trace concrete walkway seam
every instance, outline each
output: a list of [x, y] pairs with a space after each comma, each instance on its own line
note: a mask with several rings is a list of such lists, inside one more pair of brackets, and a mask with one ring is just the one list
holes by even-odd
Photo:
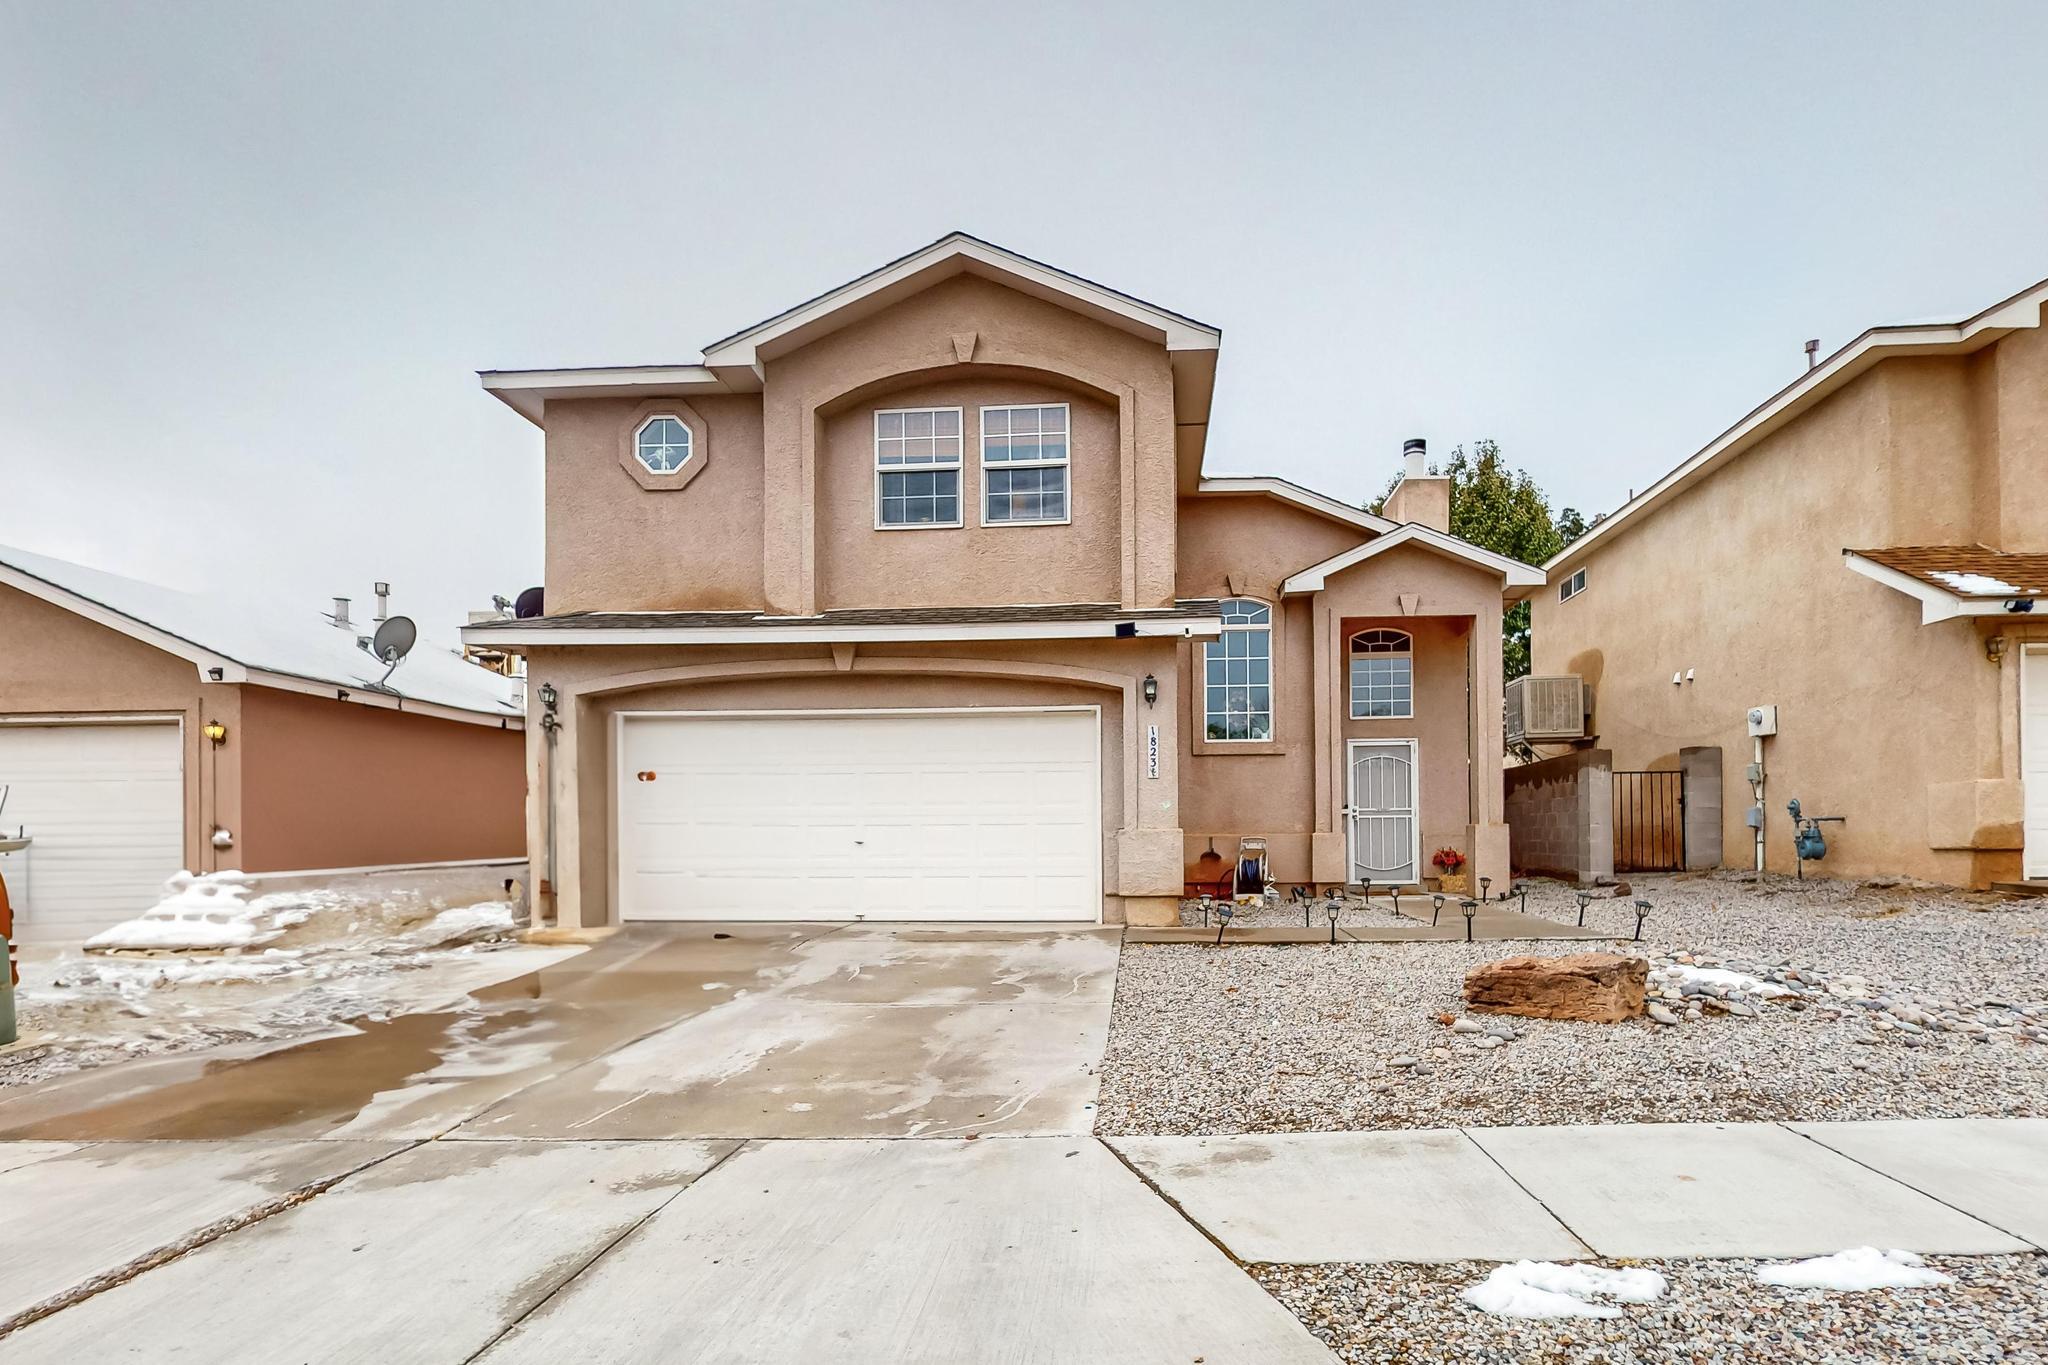
[[1839, 1158], [1910, 1190], [1965, 1217], [1983, 1224], [2016, 1240], [2044, 1250], [2048, 1249], [2032, 1239], [1993, 1221], [1987, 1216], [1960, 1207], [1924, 1189], [1899, 1176], [1875, 1166], [1828, 1144], [1817, 1137], [1785, 1122], [1775, 1124], [1811, 1142]]
[[1589, 1259], [1601, 1259], [1602, 1255], [1584, 1236], [1530, 1189], [1492, 1153], [1474, 1137], [1468, 1128], [1461, 1126], [1456, 1131], [1477, 1150], [1547, 1215], [1570, 1235], [1586, 1252]]

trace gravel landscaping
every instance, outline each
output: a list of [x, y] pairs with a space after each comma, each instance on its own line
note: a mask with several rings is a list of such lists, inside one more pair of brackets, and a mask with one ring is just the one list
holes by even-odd
[[1634, 1262], [1666, 1276], [1667, 1292], [1651, 1304], [1620, 1304], [1621, 1316], [1610, 1319], [1523, 1320], [1487, 1315], [1464, 1302], [1459, 1291], [1488, 1275], [1492, 1264], [1250, 1266], [1249, 1271], [1344, 1362], [1457, 1362], [1461, 1365], [1527, 1365], [1531, 1362], [1683, 1363], [1689, 1365], [1763, 1361], [1866, 1362], [2037, 1362], [2048, 1358], [2048, 1256], [1928, 1257], [1928, 1264], [1954, 1277], [1957, 1283], [1928, 1289], [1851, 1292], [1776, 1288], [1755, 1281], [1756, 1260]]
[[[1617, 946], [1652, 960], [1651, 996], [1670, 1023], [1591, 1024], [1463, 1013], [1462, 980], [1471, 967], [1519, 953], [1553, 956], [1614, 946], [1595, 941], [1254, 946], [1132, 944], [1124, 947], [1097, 1124], [1102, 1133], [1210, 1133], [1605, 1122], [2048, 1116], [2048, 904], [1899, 884], [1773, 879], [1762, 885], [1718, 874], [1637, 879], [1633, 893], [1654, 903], [1641, 943]], [[1529, 898], [1529, 912], [1569, 922], [1578, 914], [1569, 887], [1540, 882]], [[1626, 936], [1634, 927], [1633, 896], [1595, 901], [1586, 921]], [[1391, 922], [1392, 912], [1380, 903], [1346, 911], [1360, 922]]]

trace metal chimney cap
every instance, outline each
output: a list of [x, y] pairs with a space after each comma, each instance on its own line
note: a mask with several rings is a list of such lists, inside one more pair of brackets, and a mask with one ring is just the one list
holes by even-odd
[[1404, 442], [1403, 449], [1404, 455], [1411, 452], [1426, 452], [1427, 442], [1425, 438], [1410, 438]]

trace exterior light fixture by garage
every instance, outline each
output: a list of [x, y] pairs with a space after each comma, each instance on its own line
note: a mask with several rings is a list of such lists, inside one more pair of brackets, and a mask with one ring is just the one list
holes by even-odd
[[1640, 941], [1643, 924], [1652, 908], [1652, 903], [1646, 899], [1637, 899], [1634, 903], [1636, 918], [1636, 926], [1634, 941]]
[[560, 725], [557, 709], [559, 695], [552, 683], [544, 682], [537, 693], [543, 708], [541, 723], [543, 730], [551, 735]]
[[1985, 642], [1985, 652], [1987, 660], [1995, 664], [2000, 664], [2007, 650], [2007, 638], [2001, 634], [1988, 637]]
[[1439, 892], [1432, 895], [1433, 910], [1431, 923], [1434, 928], [1437, 923], [1442, 909], [1445, 903], [1446, 898], [1444, 894]]
[[1478, 904], [1476, 900], [1467, 897], [1460, 900], [1460, 909], [1466, 924], [1466, 939], [1468, 943], [1473, 941], [1473, 926]]
[[217, 720], [208, 720], [202, 727], [202, 732], [206, 739], [216, 748], [224, 745], [227, 737], [227, 727]]
[[1159, 684], [1155, 675], [1148, 673], [1142, 681], [1142, 692], [1144, 700], [1148, 707], [1155, 705], [1159, 694]]
[[1579, 908], [1578, 927], [1584, 927], [1585, 914], [1590, 901], [1594, 898], [1591, 892], [1580, 890], [1575, 893]]

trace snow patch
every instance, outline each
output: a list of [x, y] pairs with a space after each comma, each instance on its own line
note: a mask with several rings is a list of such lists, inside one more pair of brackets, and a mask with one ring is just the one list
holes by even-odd
[[1496, 1267], [1485, 1280], [1461, 1290], [1464, 1299], [1482, 1311], [1498, 1316], [1535, 1319], [1620, 1317], [1620, 1308], [1586, 1301], [1595, 1295], [1633, 1303], [1649, 1303], [1663, 1296], [1667, 1284], [1661, 1274], [1641, 1268], [1614, 1270], [1600, 1267], [1523, 1261]]
[[1956, 571], [1933, 571], [1931, 575], [1954, 591], [1965, 595], [1995, 597], [2007, 597], [2028, 595], [2023, 590], [1992, 576]]
[[1724, 969], [1699, 967], [1682, 964], [1675, 964], [1659, 972], [1664, 978], [1674, 980], [1681, 984], [1695, 984], [1703, 987], [1717, 986], [1767, 998], [1771, 998], [1793, 994], [1788, 988], [1747, 974]]
[[453, 907], [443, 910], [422, 926], [404, 935], [406, 944], [417, 947], [442, 947], [499, 937], [511, 933], [517, 921], [517, 908], [511, 902], [485, 902], [473, 905]]
[[1754, 1274], [1759, 1282], [1786, 1287], [1825, 1289], [1849, 1292], [1889, 1288], [1927, 1288], [1955, 1283], [1952, 1277], [1927, 1267], [1919, 1255], [1901, 1250], [1880, 1251], [1872, 1247], [1859, 1247], [1830, 1255], [1779, 1265], [1758, 1267]]
[[248, 899], [248, 877], [240, 871], [225, 871], [199, 876], [183, 869], [166, 881], [162, 899], [142, 915], [114, 926], [85, 941], [86, 950], [214, 950], [249, 947], [278, 937], [287, 928], [267, 923], [266, 897], [252, 903]]

